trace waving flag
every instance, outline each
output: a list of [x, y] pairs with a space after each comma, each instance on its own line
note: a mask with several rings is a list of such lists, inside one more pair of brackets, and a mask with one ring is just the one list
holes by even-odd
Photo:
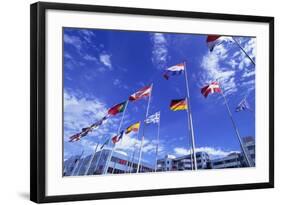
[[136, 101], [145, 97], [146, 97], [150, 96], [152, 89], [152, 85], [148, 86], [146, 86], [141, 89], [130, 96], [129, 99], [131, 101]]
[[87, 128], [82, 128], [82, 132], [80, 133], [81, 137], [85, 137], [88, 133], [92, 131], [92, 127], [85, 127]]
[[123, 136], [124, 132], [125, 131], [121, 131], [120, 134], [119, 134], [115, 136], [111, 139], [113, 144], [115, 144], [121, 140]]
[[210, 93], [214, 93], [216, 92], [220, 93], [221, 91], [221, 89], [218, 82], [212, 82], [211, 84], [206, 86], [201, 89], [201, 91], [202, 95], [206, 98]]
[[107, 118], [106, 116], [104, 117], [100, 120], [93, 124], [91, 126], [92, 129], [98, 129], [102, 124], [106, 122]]
[[179, 75], [184, 71], [185, 67], [184, 63], [180, 63], [182, 64], [178, 64], [173, 66], [166, 69], [163, 75], [163, 77], [167, 80], [169, 79], [170, 75]]
[[176, 99], [171, 101], [170, 105], [170, 109], [173, 111], [186, 110], [188, 108], [186, 98], [182, 99]]
[[80, 133], [78, 133], [70, 137], [69, 138], [69, 142], [75, 142], [80, 140], [81, 138], [81, 137]]
[[226, 42], [233, 42], [233, 41], [232, 37], [226, 37], [218, 35], [208, 35], [206, 41], [210, 51], [212, 52], [215, 47], [225, 41]]
[[252, 110], [251, 109], [245, 97], [238, 105], [236, 108], [236, 112], [244, 111], [248, 110]]
[[140, 126], [140, 122], [136, 122], [138, 123], [133, 124], [126, 129], [125, 134], [128, 134], [133, 131], [136, 132], [139, 130]]
[[160, 119], [160, 112], [161, 111], [157, 112], [154, 114], [149, 116], [145, 121], [145, 123], [149, 124], [152, 123], [159, 123]]
[[108, 115], [114, 116], [115, 115], [119, 113], [122, 113], [124, 110], [126, 106], [127, 102], [127, 101], [120, 103], [115, 105], [108, 110]]

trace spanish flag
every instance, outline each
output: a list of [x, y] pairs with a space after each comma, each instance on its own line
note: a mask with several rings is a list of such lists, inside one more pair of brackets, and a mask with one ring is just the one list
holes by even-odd
[[133, 131], [136, 132], [139, 130], [140, 126], [140, 122], [136, 122], [138, 123], [133, 124], [126, 129], [125, 134], [128, 134]]
[[170, 104], [170, 108], [172, 111], [185, 110], [188, 108], [186, 98], [182, 99], [180, 99], [172, 100]]

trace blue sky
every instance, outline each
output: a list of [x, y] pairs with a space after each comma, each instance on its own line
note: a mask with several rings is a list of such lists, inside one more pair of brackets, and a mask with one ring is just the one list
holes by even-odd
[[[79, 154], [84, 150], [86, 154], [90, 154], [98, 142], [104, 142], [106, 138], [116, 134], [121, 119], [121, 115], [111, 118], [102, 126], [78, 142], [69, 143], [67, 138], [103, 117], [112, 105], [125, 101], [133, 93], [144, 86], [153, 83], [152, 99], [149, 114], [161, 111], [160, 142], [159, 146], [160, 150], [159, 157], [169, 154], [180, 156], [187, 153], [189, 148], [187, 129], [187, 116], [185, 111], [174, 112], [169, 110], [169, 104], [172, 99], [184, 98], [186, 96], [184, 75], [174, 76], [167, 80], [162, 77], [163, 70], [168, 67], [186, 61], [187, 65], [187, 75], [189, 82], [196, 148], [200, 151], [207, 151], [213, 158], [225, 156], [231, 152], [241, 150], [222, 98], [219, 94], [213, 94], [206, 99], [201, 95], [200, 90], [203, 86], [217, 79], [221, 84], [240, 132], [241, 136], [255, 136], [254, 114], [250, 112], [235, 112], [235, 107], [246, 96], [251, 108], [255, 110], [255, 68], [238, 47], [233, 42], [225, 42], [215, 47], [214, 51], [210, 52], [206, 44], [206, 35], [141, 32], [64, 28], [64, 113], [64, 159], [72, 155]], [[122, 129], [135, 122], [144, 120], [147, 103], [147, 98], [129, 104], [126, 112]], [[157, 126], [151, 125], [146, 129], [145, 136], [143, 160], [154, 164]], [[135, 133], [124, 137], [122, 143], [118, 144], [117, 148], [131, 155], [135, 143], [139, 142]], [[256, 51], [255, 38], [245, 37], [235, 37], [238, 41], [254, 60]]]

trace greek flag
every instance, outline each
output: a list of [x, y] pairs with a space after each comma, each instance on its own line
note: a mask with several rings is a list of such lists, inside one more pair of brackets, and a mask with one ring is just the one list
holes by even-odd
[[155, 123], [159, 123], [160, 119], [160, 111], [159, 111], [154, 114], [149, 116], [145, 121], [146, 124]]

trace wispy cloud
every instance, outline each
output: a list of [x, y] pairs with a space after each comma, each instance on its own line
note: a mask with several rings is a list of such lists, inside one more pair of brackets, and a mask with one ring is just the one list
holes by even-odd
[[70, 35], [65, 33], [64, 34], [64, 43], [69, 44], [73, 46], [79, 50], [81, 49], [82, 42], [79, 37]]
[[[227, 151], [219, 148], [209, 147], [199, 147], [195, 149], [197, 153], [198, 152], [207, 152], [211, 159], [213, 159], [223, 157], [224, 157], [230, 154], [239, 151]], [[190, 154], [190, 149], [188, 149], [181, 147], [177, 147], [175, 148], [174, 149], [174, 154], [177, 156], [187, 155]]]
[[156, 68], [159, 69], [164, 69], [162, 68], [166, 66], [166, 64], [168, 56], [168, 43], [166, 37], [161, 33], [156, 33], [151, 35], [152, 47], [152, 61]]
[[[225, 42], [215, 47], [215, 49], [211, 52], [208, 51], [203, 57], [201, 63], [201, 72], [199, 72], [199, 86], [201, 87], [213, 81], [219, 81], [224, 91], [224, 95], [230, 95], [237, 92], [240, 88], [239, 85], [246, 85], [245, 82], [253, 79], [246, 79], [255, 75], [255, 69], [248, 58], [245, 55], [237, 46], [235, 43]], [[254, 38], [248, 39], [241, 38], [243, 47], [249, 55], [254, 58], [255, 46], [255, 42]], [[249, 87], [250, 90], [254, 88]]]
[[99, 59], [103, 65], [104, 65], [110, 69], [111, 71], [112, 69], [111, 56], [108, 54], [100, 54]]

